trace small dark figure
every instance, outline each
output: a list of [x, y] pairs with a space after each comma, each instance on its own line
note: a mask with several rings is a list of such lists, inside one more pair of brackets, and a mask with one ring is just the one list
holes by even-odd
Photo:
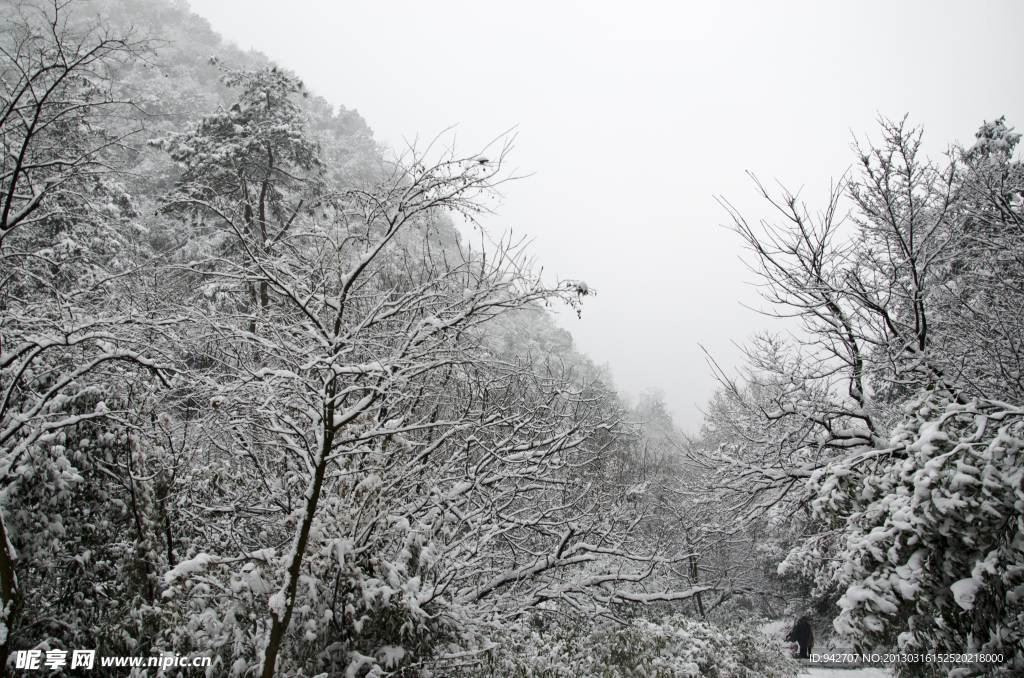
[[814, 644], [814, 638], [811, 626], [805, 615], [799, 619], [786, 638], [786, 642], [796, 642], [799, 647], [799, 658], [809, 658], [811, 650]]

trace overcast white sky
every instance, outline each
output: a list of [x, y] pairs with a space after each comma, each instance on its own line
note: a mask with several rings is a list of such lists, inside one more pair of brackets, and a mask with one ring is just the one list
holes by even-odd
[[734, 345], [772, 322], [740, 305], [760, 305], [745, 267], [738, 237], [720, 226], [727, 217], [713, 197], [722, 195], [753, 219], [770, 213], [755, 197], [747, 169], [767, 182], [777, 179], [813, 205], [823, 204], [830, 184], [850, 167], [852, 134], [877, 136], [876, 116], [902, 117], [923, 126], [930, 154], [937, 158], [953, 140], [969, 143], [983, 120], [1002, 116], [1024, 131], [1024, 39], [1024, 2], [764, 2], [460, 2], [347, 0], [191, 0], [189, 5], [229, 41], [264, 52], [334, 104], [360, 111], [379, 139], [397, 148], [415, 137], [428, 138], [455, 124], [460, 148], [470, 153], [513, 126], [519, 131], [512, 162], [531, 178], [508, 185], [500, 215], [485, 222], [493, 234], [508, 229], [535, 238], [531, 248], [546, 271], [586, 281], [599, 295], [585, 304], [582, 321], [567, 313], [562, 320], [583, 352], [610, 368], [620, 389], [635, 394], [652, 387], [663, 390], [679, 424], [695, 432], [714, 384], [698, 344], [704, 344], [725, 367], [737, 364], [740, 355]]

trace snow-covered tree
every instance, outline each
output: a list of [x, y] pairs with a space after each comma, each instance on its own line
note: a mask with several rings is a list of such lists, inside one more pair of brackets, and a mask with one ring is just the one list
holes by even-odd
[[[363, 664], [389, 668], [427, 659], [445, 636], [472, 652], [480, 626], [554, 599], [649, 600], [672, 595], [634, 590], [665, 560], [654, 549], [636, 553], [630, 538], [637, 517], [602, 475], [601, 449], [616, 432], [618, 415], [602, 392], [552, 366], [503, 357], [487, 324], [505, 313], [559, 298], [576, 305], [589, 289], [574, 281], [548, 287], [531, 274], [519, 249], [504, 241], [475, 250], [448, 236], [447, 213], [474, 218], [501, 180], [507, 146], [492, 159], [446, 155], [431, 164], [420, 154], [380, 164], [369, 180], [357, 176], [332, 187], [316, 178], [319, 161], [300, 110], [291, 103], [299, 88], [289, 75], [272, 70], [233, 76], [242, 90], [239, 104], [164, 144], [186, 170], [166, 203], [198, 227], [182, 275], [196, 292], [181, 301], [199, 311], [186, 330], [189, 392], [181, 397], [208, 403], [202, 458], [175, 493], [188, 550], [165, 576], [168, 622], [163, 641], [177, 649], [215, 653], [226, 669], [289, 673], [308, 662], [357, 672]], [[570, 576], [574, 569], [602, 558], [623, 561], [617, 570]]]
[[[944, 350], [943, 337], [936, 335], [939, 318], [949, 314], [945, 286], [951, 265], [966, 258], [953, 244], [962, 213], [959, 188], [963, 181], [955, 162], [940, 167], [921, 156], [921, 130], [906, 129], [905, 121], [882, 120], [882, 144], [855, 147], [860, 161], [860, 177], [838, 183], [821, 213], [813, 213], [788, 191], [775, 200], [760, 183], [757, 188], [782, 217], [781, 223], [753, 225], [727, 205], [735, 228], [754, 255], [752, 266], [774, 315], [799, 319], [800, 327], [790, 342], [768, 336], [758, 339], [749, 351], [748, 383], [757, 384], [759, 402], [746, 407], [766, 436], [785, 450], [806, 450], [806, 460], [796, 463], [783, 461], [781, 465], [805, 477], [831, 459], [861, 447], [882, 445], [899, 412], [899, 406], [919, 389], [932, 385], [948, 386], [957, 382], [956, 356]], [[768, 465], [749, 464], [744, 474], [761, 474], [770, 486], [779, 473]], [[847, 219], [844, 198], [852, 203]], [[751, 429], [752, 438], [765, 437]]]
[[30, 623], [17, 618], [20, 611], [32, 610], [33, 591], [18, 584], [25, 577], [67, 565], [62, 556], [50, 559], [62, 534], [61, 509], [68, 506], [70, 487], [82, 480], [66, 443], [125, 403], [125, 380], [165, 379], [151, 339], [174, 319], [157, 318], [131, 291], [135, 275], [146, 260], [145, 248], [130, 225], [135, 206], [116, 176], [119, 146], [133, 130], [117, 119], [129, 103], [119, 96], [115, 72], [147, 50], [145, 43], [128, 34], [120, 34], [99, 22], [69, 22], [65, 2], [39, 6], [32, 3], [6, 4], [0, 11], [0, 309], [0, 576], [0, 667], [6, 666], [9, 643], [17, 627]]
[[931, 330], [936, 354], [950, 379], [968, 394], [1015, 403], [1023, 400], [1021, 352], [1024, 341], [1021, 332], [1024, 301], [1021, 237], [1021, 229], [1024, 224], [1024, 167], [1012, 156], [1021, 136], [1000, 119], [984, 124], [976, 134], [977, 141], [971, 148], [955, 150], [959, 159], [957, 201], [958, 216], [947, 236], [949, 253], [937, 302], [940, 312], [933, 314]]
[[[839, 561], [848, 563], [825, 571], [846, 589], [836, 626], [865, 644], [894, 643], [916, 650], [957, 651], [965, 647], [1002, 655], [1002, 662], [971, 667], [972, 672], [1019, 672], [1024, 665], [1021, 653], [1022, 515], [1019, 408], [1004, 401], [1019, 398], [1019, 334], [1016, 322], [1023, 299], [1019, 282], [1020, 168], [1011, 154], [1019, 138], [1001, 119], [983, 126], [972, 149], [957, 151], [963, 165], [958, 174], [954, 219], [942, 235], [945, 251], [941, 282], [929, 301], [930, 343], [927, 347], [941, 379], [903, 407], [906, 413], [888, 442], [835, 462], [817, 473], [811, 483], [816, 511], [842, 536]], [[904, 672], [927, 668], [906, 666]]]
[[978, 399], [1016, 399], [1019, 341], [1016, 321], [1022, 301], [1017, 270], [1020, 210], [1019, 167], [1011, 155], [1019, 137], [1001, 120], [983, 125], [973, 149], [953, 149], [944, 165], [922, 158], [920, 130], [908, 130], [904, 121], [882, 121], [882, 144], [854, 147], [860, 159], [859, 176], [839, 183], [823, 212], [813, 213], [788, 192], [776, 201], [759, 183], [758, 188], [783, 217], [781, 224], [752, 225], [729, 207], [735, 227], [754, 254], [753, 266], [776, 316], [797, 318], [801, 324], [788, 341], [772, 335], [759, 336], [748, 350], [748, 366], [739, 381], [720, 375], [723, 387], [710, 412], [703, 448], [711, 461], [720, 463], [721, 488], [737, 497], [737, 507], [750, 516], [772, 512], [789, 518], [788, 530], [804, 531], [781, 569], [816, 581], [818, 596], [831, 597], [846, 585], [836, 569], [848, 536], [845, 509], [810, 511], [818, 490], [806, 481], [889, 448], [892, 433], [904, 418], [903, 406], [927, 393], [942, 392], [961, 406]]
[[[225, 72], [224, 85], [240, 89], [238, 101], [227, 110], [205, 117], [194, 132], [182, 133], [159, 142], [183, 168], [178, 190], [167, 198], [169, 209], [192, 211], [196, 219], [216, 219], [219, 230], [230, 228], [237, 237], [228, 237], [220, 254], [243, 262], [265, 256], [285, 237], [301, 212], [315, 209], [323, 189], [318, 145], [305, 130], [305, 117], [293, 97], [305, 94], [301, 81], [273, 66], [254, 72]], [[269, 283], [255, 271], [237, 280], [238, 295], [253, 319], [248, 329], [254, 331], [256, 306], [265, 310], [269, 303]], [[253, 252], [237, 253], [237, 248], [255, 248]]]

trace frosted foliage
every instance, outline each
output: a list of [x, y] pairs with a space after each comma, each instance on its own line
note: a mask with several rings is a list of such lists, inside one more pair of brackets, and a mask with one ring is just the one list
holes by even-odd
[[971, 155], [978, 154], [991, 157], [993, 155], [1008, 157], [1012, 152], [1021, 139], [1021, 135], [1006, 125], [1005, 116], [993, 121], [986, 121], [975, 135], [977, 140], [970, 150]]

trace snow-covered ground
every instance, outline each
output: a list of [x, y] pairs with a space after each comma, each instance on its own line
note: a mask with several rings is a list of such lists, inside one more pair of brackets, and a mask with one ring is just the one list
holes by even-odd
[[892, 678], [892, 674], [886, 669], [869, 667], [849, 669], [833, 668], [809, 667], [802, 672], [800, 676], [810, 676], [810, 678]]

